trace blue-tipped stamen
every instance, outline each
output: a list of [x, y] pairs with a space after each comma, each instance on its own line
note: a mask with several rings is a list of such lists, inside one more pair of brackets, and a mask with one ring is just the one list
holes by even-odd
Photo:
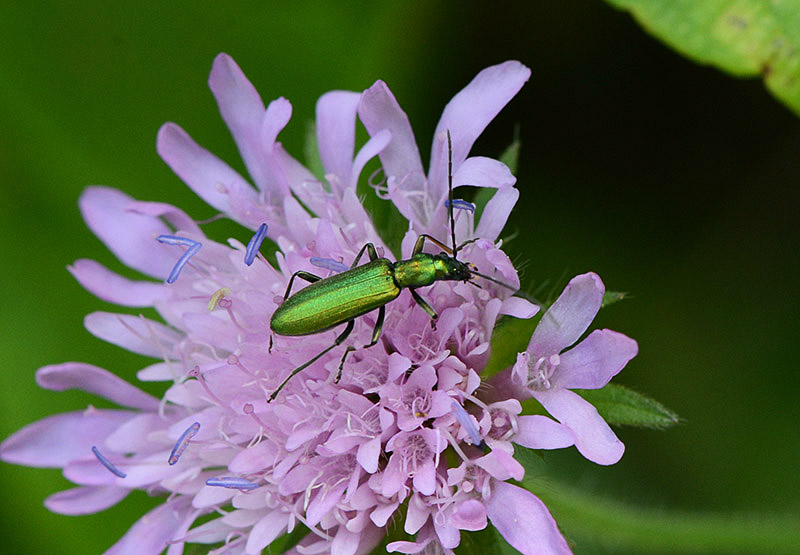
[[483, 441], [478, 429], [475, 426], [469, 415], [461, 405], [455, 401], [451, 401], [451, 406], [455, 416], [461, 425], [467, 432], [472, 443], [477, 446], [482, 446]]
[[171, 245], [187, 246], [188, 248], [178, 260], [167, 278], [166, 282], [170, 284], [174, 283], [179, 276], [182, 269], [188, 262], [200, 249], [202, 245], [201, 243], [188, 238], [168, 235], [161, 235], [156, 238], [161, 243]]
[[200, 428], [200, 422], [195, 422], [187, 428], [179, 438], [171, 451], [168, 461], [169, 465], [173, 465], [176, 464], [192, 438], [197, 434]]
[[92, 446], [91, 449], [98, 461], [112, 473], [117, 476], [121, 478], [126, 478], [127, 474], [119, 469], [109, 460], [100, 452], [96, 446]]
[[[474, 213], [476, 208], [475, 204], [469, 202], [462, 199], [452, 199], [452, 206], [455, 209], [465, 210]], [[445, 207], [450, 208], [451, 202], [449, 199], [445, 201]]]
[[262, 223], [247, 245], [244, 260], [246, 265], [250, 266], [254, 261], [263, 241], [267, 234], [268, 226], [266, 223]]
[[350, 269], [350, 267], [340, 262], [330, 258], [310, 257], [310, 263], [314, 266], [332, 271], [339, 273], [346, 271]]
[[243, 478], [233, 477], [219, 477], [217, 478], [211, 478], [206, 480], [206, 485], [231, 489], [250, 490], [260, 487], [259, 484], [251, 482]]

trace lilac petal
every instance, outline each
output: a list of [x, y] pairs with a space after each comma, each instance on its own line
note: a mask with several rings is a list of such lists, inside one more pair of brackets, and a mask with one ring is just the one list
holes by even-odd
[[527, 351], [533, 359], [559, 353], [564, 349], [572, 344], [582, 335], [596, 315], [601, 305], [604, 292], [604, 285], [597, 274], [590, 272], [572, 278], [560, 296], [546, 312], [532, 335]]
[[[352, 170], [349, 179], [349, 185], [351, 189], [355, 189], [363, 167], [375, 156], [382, 152], [391, 141], [391, 133], [385, 129], [378, 132], [371, 137], [358, 152], [352, 164]], [[360, 202], [357, 206], [362, 206]]]
[[56, 391], [64, 391], [70, 389], [79, 389], [105, 398], [121, 406], [139, 409], [146, 411], [158, 411], [159, 400], [104, 369], [84, 363], [71, 362], [58, 365], [45, 366], [36, 372], [36, 381], [40, 387]]
[[[447, 166], [447, 152], [442, 147], [442, 143], [446, 143], [446, 131], [450, 130], [453, 147], [453, 163], [456, 168], [465, 160], [472, 146], [477, 138], [505, 105], [515, 96], [530, 76], [530, 69], [515, 60], [507, 62], [484, 69], [463, 89], [452, 98], [445, 108], [436, 129], [432, 151], [429, 179], [432, 184], [443, 184], [446, 188]], [[435, 198], [441, 198], [443, 191], [431, 191]]]
[[483, 211], [479, 222], [475, 231], [475, 237], [486, 239], [493, 242], [496, 241], [505, 225], [509, 216], [519, 197], [519, 191], [515, 188], [511, 186], [505, 186], [498, 189], [495, 194], [486, 205]]
[[330, 553], [340, 555], [354, 555], [357, 551], [361, 534], [348, 531], [344, 526], [339, 526], [336, 534], [330, 545]]
[[493, 486], [494, 490], [486, 505], [487, 515], [497, 530], [511, 546], [523, 553], [550, 554], [566, 554], [571, 552], [559, 530], [555, 521], [542, 501], [526, 490], [508, 483], [495, 481]]
[[505, 164], [497, 160], [491, 158], [478, 156], [468, 158], [461, 163], [455, 171], [453, 177], [453, 187], [465, 186], [469, 186], [498, 189], [509, 186], [513, 186], [516, 182], [516, 178]]
[[351, 173], [355, 141], [355, 129], [356, 117], [361, 95], [355, 92], [337, 90], [323, 94], [316, 103], [316, 131], [318, 147], [321, 160], [326, 173], [335, 175], [342, 179], [348, 178]]
[[568, 427], [542, 415], [523, 415], [518, 418], [518, 433], [513, 437], [513, 442], [532, 449], [556, 449], [568, 447], [575, 443], [576, 437], [572, 430]]
[[357, 459], [358, 462], [366, 472], [373, 474], [377, 471], [380, 453], [381, 443], [380, 437], [376, 437], [358, 446]]
[[[217, 102], [221, 115], [232, 135], [249, 173], [258, 187], [264, 190], [268, 181], [268, 171], [264, 163], [264, 145], [261, 141], [262, 135], [262, 123], [265, 119], [266, 110], [261, 97], [236, 63], [229, 55], [222, 53], [215, 58], [209, 77], [208, 84]], [[272, 117], [284, 116], [273, 112]], [[286, 125], [287, 117], [281, 128]]]
[[149, 307], [168, 298], [169, 292], [161, 283], [131, 280], [114, 273], [98, 262], [87, 259], [79, 259], [74, 262], [72, 266], [67, 266], [68, 270], [84, 288], [102, 300], [119, 305], [131, 307]]
[[436, 478], [435, 468], [432, 460], [427, 460], [418, 466], [412, 478], [412, 482], [415, 489], [423, 495], [431, 495], [435, 492]]
[[122, 538], [107, 551], [105, 555], [135, 555], [158, 554], [168, 547], [167, 542], [173, 538], [190, 510], [190, 507], [185, 496], [181, 496], [160, 505], [146, 514], [135, 523]]
[[278, 450], [276, 446], [271, 442], [267, 441], [264, 441], [254, 446], [239, 451], [229, 463], [228, 468], [231, 472], [244, 474], [257, 472], [269, 467], [277, 460]]
[[560, 356], [560, 364], [552, 379], [552, 386], [570, 389], [576, 388], [583, 389], [598, 389], [604, 387], [638, 352], [638, 346], [636, 341], [620, 333], [607, 329], [595, 330], [577, 345]]
[[102, 445], [105, 438], [130, 419], [135, 413], [119, 410], [91, 409], [89, 410], [64, 413], [48, 417], [28, 425], [15, 433], [0, 444], [0, 458], [6, 462], [35, 467], [62, 467], [72, 460], [93, 458], [91, 447], [95, 445]]
[[182, 335], [166, 325], [138, 316], [101, 312], [95, 312], [87, 315], [84, 319], [84, 325], [89, 332], [96, 337], [136, 353], [157, 358], [163, 358], [166, 353], [171, 352], [173, 345], [182, 339]]
[[519, 319], [528, 319], [533, 317], [540, 309], [540, 307], [520, 297], [509, 297], [503, 301], [499, 312], [500, 314], [509, 315]]
[[472, 531], [481, 530], [485, 528], [487, 524], [486, 509], [483, 503], [475, 499], [470, 499], [458, 505], [457, 509], [452, 515], [450, 520], [453, 525], [459, 529]]
[[55, 513], [73, 516], [97, 513], [115, 505], [129, 494], [131, 489], [115, 486], [90, 486], [73, 488], [56, 493], [46, 498], [44, 502], [45, 507]]
[[249, 533], [246, 546], [246, 553], [251, 554], [259, 553], [275, 539], [285, 531], [288, 524], [288, 515], [277, 510], [264, 517], [255, 524]]
[[552, 416], [571, 429], [576, 434], [575, 446], [584, 457], [598, 464], [605, 465], [615, 464], [623, 455], [625, 447], [593, 406], [574, 392], [563, 390], [533, 391], [533, 395]]
[[475, 460], [475, 464], [487, 471], [490, 475], [499, 480], [504, 481], [512, 478], [516, 480], [521, 480], [524, 476], [524, 468], [512, 455], [501, 449], [493, 449], [490, 453]]
[[194, 142], [188, 134], [175, 123], [166, 123], [160, 128], [157, 138], [157, 151], [162, 158], [172, 169], [194, 192], [215, 209], [230, 215], [239, 221], [232, 212], [226, 188], [234, 185], [240, 194], [245, 197], [250, 204], [257, 205], [257, 193], [238, 173], [217, 157]]
[[375, 84], [363, 92], [358, 109], [359, 117], [371, 136], [384, 129], [388, 129], [391, 134], [391, 143], [381, 152], [380, 157], [386, 174], [401, 177], [410, 174], [416, 174], [423, 175], [423, 169], [415, 138], [407, 116], [398, 103], [386, 84], [379, 79]]
[[168, 226], [158, 219], [129, 211], [130, 204], [135, 200], [120, 191], [105, 187], [93, 186], [85, 189], [79, 200], [80, 210], [89, 228], [115, 255], [120, 260], [129, 267], [152, 277], [163, 279], [169, 274], [174, 262], [174, 251], [167, 246], [158, 245], [154, 240], [158, 235], [171, 233]]
[[146, 216], [163, 219], [169, 223], [174, 229], [179, 230], [183, 233], [204, 237], [199, 225], [183, 211], [178, 208], [166, 203], [138, 201], [134, 201], [128, 206], [128, 211]]

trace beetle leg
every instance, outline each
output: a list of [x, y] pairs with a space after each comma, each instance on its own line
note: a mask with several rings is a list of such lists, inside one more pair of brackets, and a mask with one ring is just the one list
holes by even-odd
[[269, 397], [267, 402], [272, 402], [292, 377], [312, 364], [331, 350], [342, 343], [350, 334], [353, 331], [355, 322], [354, 320], [350, 320], [347, 324], [347, 326], [343, 332], [334, 340], [333, 344], [326, 348], [308, 361], [294, 369], [281, 383], [278, 387]]
[[431, 318], [431, 325], [434, 330], [436, 328], [435, 323], [438, 316], [437, 312], [412, 288], [408, 288], [414, 300]]
[[427, 239], [432, 242], [448, 254], [453, 255], [453, 250], [435, 238], [427, 234], [421, 234], [418, 238], [415, 244], [414, 248], [412, 252], [412, 256], [418, 254], [419, 254], [423, 251], [425, 239]]
[[[362, 346], [361, 348], [369, 348], [375, 345], [378, 341], [382, 332], [382, 329], [385, 317], [385, 306], [381, 306], [378, 310], [377, 320], [372, 334], [370, 343]], [[357, 350], [357, 348], [351, 345], [347, 347], [341, 359], [336, 378], [334, 383], [338, 383], [341, 378], [344, 363], [346, 358], [350, 352]]]
[[302, 271], [297, 271], [290, 277], [284, 297], [283, 296], [284, 301], [289, 297], [295, 278], [298, 277], [305, 280], [310, 283], [316, 282], [322, 279], [321, 277], [315, 275], [308, 272]]
[[356, 267], [360, 259], [366, 250], [368, 253], [368, 255], [371, 261], [377, 260], [379, 258], [376, 249], [372, 243], [366, 243], [360, 250], [354, 260], [350, 268], [352, 269]]

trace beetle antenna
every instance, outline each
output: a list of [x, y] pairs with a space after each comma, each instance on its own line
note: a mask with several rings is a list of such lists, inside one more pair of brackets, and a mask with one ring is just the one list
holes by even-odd
[[451, 238], [453, 250], [453, 259], [457, 258], [458, 246], [456, 245], [453, 209], [453, 187], [452, 180], [453, 182], [452, 169], [452, 143], [449, 129], [447, 129], [448, 157], [448, 195], [449, 199], [448, 206], [448, 211], [450, 224]]
[[496, 279], [484, 274], [478, 272], [470, 268], [470, 273], [477, 276], [504, 287], [514, 292], [518, 291], [518, 288], [514, 287]]

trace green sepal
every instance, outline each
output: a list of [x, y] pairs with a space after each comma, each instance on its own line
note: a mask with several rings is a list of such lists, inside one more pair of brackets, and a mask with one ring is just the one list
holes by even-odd
[[625, 292], [605, 291], [601, 304], [601, 308], [603, 308], [627, 298], [628, 298], [628, 294]]
[[607, 422], [612, 425], [624, 425], [647, 428], [664, 429], [680, 423], [680, 417], [674, 412], [653, 399], [620, 385], [610, 384], [599, 390], [573, 390], [578, 394], [593, 405]]
[[520, 155], [521, 143], [519, 136], [519, 127], [517, 126], [514, 132], [514, 137], [512, 141], [501, 154], [499, 158], [499, 161], [506, 165], [510, 170], [513, 175], [517, 175]]

